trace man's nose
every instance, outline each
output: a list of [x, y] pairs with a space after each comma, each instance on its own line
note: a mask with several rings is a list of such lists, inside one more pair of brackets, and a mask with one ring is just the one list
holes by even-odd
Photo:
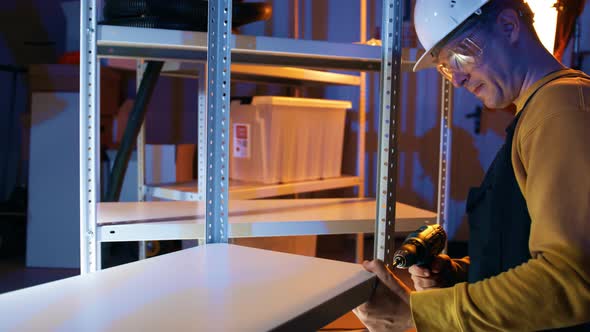
[[456, 71], [457, 72], [453, 72], [452, 79], [452, 84], [457, 88], [463, 87], [468, 80], [469, 76], [468, 74], [462, 72]]

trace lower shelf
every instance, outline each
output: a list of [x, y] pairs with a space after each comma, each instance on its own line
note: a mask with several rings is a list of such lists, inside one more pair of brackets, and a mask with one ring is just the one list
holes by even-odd
[[[335, 234], [374, 233], [376, 208], [374, 199], [348, 198], [350, 199], [307, 199], [285, 200], [230, 200], [229, 238], [246, 237]], [[204, 239], [204, 224], [205, 206], [204, 202], [195, 202], [177, 201], [168, 202], [99, 203], [98, 208], [98, 219], [97, 230], [99, 242], [188, 239]], [[422, 225], [436, 222], [436, 214], [401, 203], [396, 203], [396, 232], [404, 233], [413, 231]]]
[[187, 331], [191, 330], [204, 331], [306, 331], [317, 330], [368, 299], [375, 279], [374, 275], [363, 270], [360, 265], [223, 244], [212, 244], [180, 251], [92, 273], [0, 295], [0, 330], [22, 331], [37, 330], [112, 331]]

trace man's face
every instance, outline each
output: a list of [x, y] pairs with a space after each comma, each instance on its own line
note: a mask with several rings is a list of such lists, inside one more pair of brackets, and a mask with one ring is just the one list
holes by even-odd
[[483, 28], [480, 24], [453, 38], [442, 48], [438, 56], [439, 70], [444, 67], [440, 72], [446, 71], [446, 75], [456, 87], [464, 87], [478, 98], [488, 108], [495, 109], [507, 107], [517, 98], [520, 91], [513, 79], [511, 69], [513, 62], [510, 58], [509, 46], [495, 30], [496, 26]]

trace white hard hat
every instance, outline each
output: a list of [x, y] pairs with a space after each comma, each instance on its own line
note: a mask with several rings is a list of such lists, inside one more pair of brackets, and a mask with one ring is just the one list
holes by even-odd
[[416, 71], [434, 66], [435, 59], [430, 55], [433, 48], [456, 28], [464, 22], [473, 14], [477, 12], [480, 8], [491, 0], [417, 0], [414, 12], [414, 17], [415, 29], [420, 42], [426, 50], [425, 54], [420, 58], [414, 67], [414, 71]]

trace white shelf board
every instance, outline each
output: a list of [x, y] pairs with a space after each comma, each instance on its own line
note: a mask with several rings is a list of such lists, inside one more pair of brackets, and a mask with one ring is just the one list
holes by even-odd
[[[232, 55], [232, 64], [245, 63], [267, 65], [293, 66], [322, 69], [377, 71], [380, 69], [381, 55], [381, 47], [361, 44], [306, 40], [259, 36], [231, 35]], [[99, 57], [108, 57], [137, 58], [160, 60], [179, 60], [191, 62], [201, 62], [206, 60], [207, 40], [207, 33], [201, 32], [160, 29], [151, 29], [104, 25], [97, 25], [97, 44]], [[413, 62], [402, 60], [402, 67], [406, 70], [410, 68]]]
[[189, 249], [80, 276], [70, 278], [0, 295], [0, 331], [58, 330], [69, 331], [260, 331], [317, 330], [368, 299], [375, 278], [359, 265], [224, 244], [213, 244]]
[[[229, 238], [273, 236], [372, 233], [375, 228], [375, 201], [371, 199], [347, 198], [349, 199], [303, 199], [233, 200], [229, 202]], [[161, 202], [136, 202], [98, 203], [98, 234], [100, 241], [106, 242], [119, 241], [190, 239], [204, 238], [204, 225], [205, 203], [180, 201], [174, 202], [159, 201]], [[422, 225], [436, 223], [436, 214], [401, 203], [396, 203], [396, 232], [404, 233], [413, 231]]]
[[[362, 183], [362, 178], [355, 176], [343, 176], [341, 177], [318, 180], [266, 185], [257, 183], [233, 180], [229, 180], [230, 190], [230, 199], [239, 200], [265, 198], [293, 194], [311, 192], [323, 190], [352, 187], [357, 186]], [[197, 181], [151, 185], [146, 185], [146, 194], [152, 197], [170, 200], [180, 200], [197, 201]]]

